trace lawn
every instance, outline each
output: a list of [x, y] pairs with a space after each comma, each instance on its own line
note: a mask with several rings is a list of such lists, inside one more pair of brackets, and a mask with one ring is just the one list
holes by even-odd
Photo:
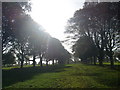
[[118, 82], [120, 79], [120, 71], [109, 69], [111, 68], [105, 67], [95, 66], [91, 65], [77, 64], [70, 64], [66, 65], [61, 65], [49, 66], [47, 67], [45, 66], [41, 68], [37, 66], [38, 67], [32, 68], [34, 67], [25, 67], [22, 69], [19, 68], [3, 69], [3, 88], [116, 88], [116, 87], [120, 88], [120, 83]]
[[[103, 62], [103, 65], [110, 65], [110, 62]], [[120, 62], [115, 62], [114, 65], [120, 65]], [[99, 64], [98, 62], [97, 64]]]

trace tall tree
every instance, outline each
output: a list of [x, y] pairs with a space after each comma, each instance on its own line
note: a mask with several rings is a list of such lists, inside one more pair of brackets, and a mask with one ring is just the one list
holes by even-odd
[[91, 38], [92, 38], [93, 42], [96, 46], [98, 48], [98, 52], [99, 64], [102, 65], [103, 65], [104, 55], [105, 57], [105, 51], [109, 52], [109, 55], [111, 63], [111, 67], [113, 67], [113, 49], [115, 45], [115, 35], [118, 31], [119, 33], [119, 23], [120, 25], [119, 18], [119, 13], [118, 13], [120, 9], [119, 10], [120, 4], [119, 2], [116, 3], [88, 3], [88, 6], [86, 3], [86, 6], [82, 9], [76, 11], [74, 15], [68, 22], [68, 26], [66, 32], [71, 33], [73, 33], [75, 38], [78, 39], [81, 37], [88, 36]]
[[[23, 40], [24, 41], [26, 37], [23, 39], [18, 38], [20, 39], [17, 38], [19, 37], [16, 37], [20, 31], [17, 29], [20, 29], [13, 24], [18, 24], [18, 21], [26, 15], [25, 11], [27, 10], [28, 12], [30, 9], [30, 5], [26, 2], [24, 3], [20, 2], [16, 3], [18, 2], [6, 2], [2, 4], [3, 9], [2, 12], [2, 16], [3, 14], [2, 19], [2, 29], [3, 27], [2, 34], [2, 42], [3, 50], [2, 50], [4, 54], [4, 50], [5, 51], [9, 48], [13, 48], [13, 46], [16, 46], [16, 43], [18, 48], [20, 44], [21, 47], [21, 51], [19, 51], [23, 54], [21, 55], [23, 56], [24, 47], [27, 45], [24, 46], [23, 44], [25, 44], [25, 43], [21, 41]], [[22, 57], [21, 62], [21, 67], [23, 67], [23, 64], [22, 63], [23, 57]], [[20, 42], [22, 43], [19, 43], [18, 45], [18, 41], [19, 42]], [[22, 33], [24, 34], [23, 31]], [[22, 37], [22, 34], [21, 35]]]
[[58, 60], [59, 65], [60, 64], [64, 64], [66, 61], [67, 60], [70, 58], [70, 55], [67, 50], [65, 50], [63, 46], [59, 40], [55, 38], [49, 38], [48, 42], [47, 53], [47, 59], [52, 60], [54, 66], [54, 60]]
[[97, 55], [97, 49], [93, 42], [91, 38], [87, 36], [85, 36], [80, 38], [79, 39], [76, 43], [77, 44], [73, 45], [73, 51], [74, 55], [80, 58], [81, 58], [81, 62], [88, 62], [85, 60], [88, 60], [86, 59]]
[[13, 38], [11, 37], [14, 37], [13, 30], [14, 32], [12, 24], [14, 24], [17, 18], [22, 17], [24, 14], [25, 16], [25, 11], [30, 11], [31, 7], [30, 9], [30, 4], [27, 2], [3, 2], [2, 5], [2, 43], [3, 49], [2, 50], [3, 52], [6, 51], [7, 48], [11, 46], [12, 43], [9, 43], [13, 41]]

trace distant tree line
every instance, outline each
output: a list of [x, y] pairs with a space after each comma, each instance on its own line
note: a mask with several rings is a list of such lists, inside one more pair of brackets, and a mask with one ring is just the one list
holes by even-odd
[[[39, 64], [41, 65], [39, 66], [43, 66], [43, 60], [46, 61], [46, 65], [48, 65], [48, 61], [52, 61], [54, 66], [55, 62], [55, 60], [58, 64], [62, 64], [69, 63], [70, 57], [71, 59], [71, 54], [66, 50], [58, 39], [52, 37], [39, 25], [32, 19], [28, 13], [31, 10], [30, 3], [26, 2], [6, 2], [2, 3], [2, 53], [3, 65], [10, 64], [14, 64], [16, 60], [14, 59], [17, 58], [21, 68], [22, 68], [25, 62], [26, 62], [27, 65], [27, 62], [32, 61], [33, 63], [34, 68], [36, 64], [36, 58], [39, 58], [40, 60]], [[31, 57], [34, 59], [30, 60], [30, 58]]]
[[98, 60], [100, 66], [104, 65], [103, 64], [103, 60], [104, 62], [106, 58], [110, 61], [111, 65], [111, 67], [114, 67], [114, 56], [116, 56], [119, 60], [120, 58], [120, 20], [120, 2], [99, 2], [101, 3], [95, 2], [85, 2], [84, 6], [83, 8], [78, 10], [75, 12], [73, 17], [69, 19], [67, 25], [65, 33], [72, 34], [73, 34], [73, 36], [69, 36], [69, 38], [73, 39], [77, 40], [76, 41], [72, 47], [74, 55], [75, 56], [80, 58], [82, 63], [83, 62], [86, 63], [92, 61], [95, 65]]

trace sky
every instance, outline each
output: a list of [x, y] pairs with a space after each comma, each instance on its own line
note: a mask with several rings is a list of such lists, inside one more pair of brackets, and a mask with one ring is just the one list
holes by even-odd
[[[85, 0], [32, 0], [32, 9], [31, 14], [30, 12], [32, 18], [39, 24], [42, 25], [42, 26], [45, 30], [47, 32], [53, 37], [54, 37], [60, 40], [61, 41], [65, 40], [66, 35], [64, 34], [65, 28], [65, 27], [67, 24], [67, 20], [73, 16], [75, 11], [78, 10], [83, 7], [84, 1]], [[70, 52], [71, 52], [70, 47], [68, 45], [64, 44], [63, 44], [66, 49]]]

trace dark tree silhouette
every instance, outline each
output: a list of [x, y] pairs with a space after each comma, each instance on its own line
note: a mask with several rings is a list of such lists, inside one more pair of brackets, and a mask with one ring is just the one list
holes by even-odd
[[[26, 44], [22, 41], [26, 41], [24, 39], [20, 39], [20, 37], [23, 37], [19, 35], [18, 35], [19, 33], [20, 32], [18, 29], [20, 29], [13, 24], [17, 24], [18, 27], [18, 22], [21, 23], [20, 19], [24, 17], [26, 14], [25, 15], [25, 10], [29, 10], [28, 11], [30, 10], [29, 4], [27, 2], [25, 3], [19, 3], [21, 2], [17, 3], [11, 3], [13, 2], [9, 3], [6, 2], [2, 4], [3, 9], [2, 12], [2, 16], [3, 14], [2, 19], [2, 29], [3, 27], [2, 34], [3, 34], [2, 37], [2, 43], [3, 48], [2, 52], [3, 50], [3, 54], [5, 50], [11, 47], [12, 49], [15, 45], [15, 47], [17, 46], [16, 50], [18, 47], [21, 48], [20, 55], [22, 55], [21, 63], [21, 67], [23, 67], [23, 51], [25, 50], [23, 50], [25, 46], [22, 44]], [[17, 34], [19, 37], [19, 40], [18, 38], [17, 36], [16, 38]], [[25, 7], [24, 9], [21, 7]], [[23, 30], [21, 31], [22, 33], [25, 34], [22, 32]]]
[[[19, 3], [15, 2], [17, 3], [13, 2], [3, 2], [2, 5], [2, 45], [3, 47], [2, 52], [4, 52], [10, 45], [11, 47], [11, 45], [14, 40], [13, 36], [14, 38], [14, 32], [13, 34], [14, 30], [12, 29], [14, 29], [12, 25], [15, 23], [16, 19], [23, 16], [24, 14], [25, 16], [25, 11], [28, 10], [26, 11], [30, 11], [31, 8], [30, 7], [29, 3], [25, 2], [17, 2]], [[21, 7], [26, 7], [24, 9]]]
[[64, 60], [68, 60], [70, 57], [70, 53], [69, 55], [68, 51], [66, 51], [59, 40], [55, 38], [49, 38], [48, 42], [48, 46], [47, 49], [48, 47], [47, 52], [47, 59], [52, 60], [54, 66], [54, 60], [58, 60], [59, 65], [60, 64], [64, 64], [66, 61]]
[[93, 42], [98, 49], [98, 53], [97, 57], [99, 58], [99, 65], [103, 65], [103, 61], [106, 53], [110, 58], [111, 66], [112, 68], [114, 64], [113, 61], [113, 48], [115, 48], [115, 43], [116, 45], [115, 39], [115, 35], [119, 32], [119, 28], [118, 30], [120, 23], [119, 16], [120, 16], [118, 12], [120, 11], [119, 6], [120, 8], [120, 4], [119, 2], [115, 3], [92, 3], [88, 2], [90, 3], [85, 3], [85, 4], [84, 8], [76, 11], [74, 15], [68, 22], [67, 31], [65, 32], [74, 34], [74, 39], [78, 39], [82, 37], [87, 36], [91, 38], [92, 38]]
[[[47, 62], [50, 60], [52, 60], [54, 65], [54, 60], [58, 60], [59, 61], [57, 62], [62, 64], [66, 62], [65, 60], [70, 58], [70, 53], [66, 50], [65, 50], [60, 41], [56, 39], [51, 37], [49, 34], [44, 31], [43, 27], [36, 23], [26, 12], [27, 11], [25, 10], [30, 11], [29, 7], [30, 7], [28, 3], [3, 3], [3, 22], [2, 27], [3, 25], [3, 52], [4, 52], [10, 49], [14, 52], [19, 60], [21, 65], [20, 67], [22, 68], [24, 64], [25, 60], [27, 65], [27, 61], [33, 61], [33, 65], [35, 68], [36, 61], [35, 61], [39, 56], [40, 60], [40, 66], [42, 66], [42, 62], [44, 58]], [[33, 60], [29, 60], [29, 57], [33, 56]], [[52, 50], [52, 54], [51, 52]]]
[[79, 39], [76, 43], [77, 44], [73, 45], [73, 51], [74, 55], [80, 58], [81, 58], [81, 62], [85, 62], [86, 64], [87, 60], [86, 62], [87, 58], [89, 58], [97, 55], [97, 49], [93, 42], [91, 38], [87, 36], [85, 36], [80, 38]]
[[2, 57], [3, 60], [3, 64], [4, 66], [7, 65], [15, 64], [16, 62], [15, 63], [15, 58], [14, 53], [10, 52], [6, 52], [8, 53], [4, 53]]

